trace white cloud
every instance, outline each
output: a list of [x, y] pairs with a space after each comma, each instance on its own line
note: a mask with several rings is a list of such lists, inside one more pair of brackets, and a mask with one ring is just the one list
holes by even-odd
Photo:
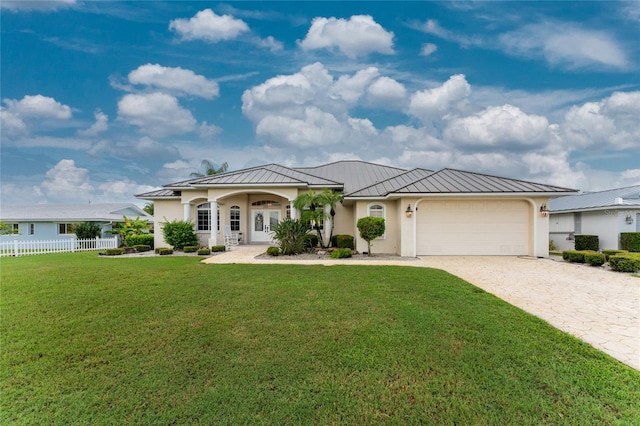
[[607, 98], [597, 102], [589, 102], [579, 106], [574, 106], [566, 113], [565, 121], [560, 127], [562, 136], [569, 146], [582, 149], [595, 147], [601, 149], [611, 148], [616, 149], [631, 149], [640, 147], [640, 91], [633, 92], [616, 92]]
[[162, 93], [152, 93], [148, 94], [126, 94], [118, 103], [118, 117], [129, 124], [137, 126], [143, 131], [152, 136], [163, 136], [186, 133], [194, 130], [196, 126], [196, 121], [190, 112], [180, 106], [177, 99], [170, 95]]
[[373, 104], [385, 107], [398, 107], [399, 105], [403, 105], [407, 97], [407, 91], [404, 85], [393, 79], [385, 76], [382, 76], [374, 81], [367, 89], [367, 99]]
[[249, 31], [249, 27], [245, 22], [230, 15], [218, 15], [210, 9], [205, 9], [198, 12], [190, 19], [176, 19], [171, 21], [168, 28], [180, 35], [183, 40], [195, 40], [199, 39], [214, 43], [223, 40], [228, 40], [235, 39], [241, 34]]
[[438, 47], [434, 44], [430, 43], [426, 43], [422, 45], [420, 53], [421, 56], [428, 56], [436, 52]]
[[345, 135], [345, 126], [341, 123], [330, 113], [323, 111], [316, 107], [309, 107], [304, 108], [304, 113], [302, 117], [296, 118], [280, 115], [270, 115], [260, 120], [256, 128], [256, 134], [291, 146], [300, 147], [306, 147], [328, 145], [332, 145], [341, 142]]
[[260, 47], [269, 49], [270, 51], [275, 52], [283, 50], [283, 43], [277, 40], [273, 36], [269, 36], [265, 38], [255, 38], [255, 44]]
[[468, 97], [471, 91], [471, 87], [463, 74], [452, 75], [445, 83], [438, 87], [417, 92], [411, 97], [409, 109], [409, 113], [427, 123], [435, 118], [439, 119], [451, 112], [460, 110], [466, 105]]
[[375, 52], [385, 54], [393, 54], [393, 32], [388, 32], [369, 15], [353, 15], [348, 20], [341, 18], [330, 18], [318, 17], [314, 18], [306, 36], [299, 44], [302, 49], [307, 50], [336, 48], [342, 53], [351, 58], [365, 55]]
[[534, 115], [529, 115], [523, 112], [518, 108], [507, 104], [502, 106], [487, 108], [481, 112], [470, 116], [455, 118], [449, 121], [444, 131], [444, 139], [448, 140], [460, 145], [478, 148], [485, 147], [507, 147], [511, 150], [517, 150], [524, 146], [545, 146], [549, 140], [549, 123], [545, 117]]
[[14, 136], [23, 134], [27, 133], [27, 128], [26, 124], [17, 114], [6, 108], [0, 106], [0, 119], [2, 130], [2, 134]]
[[[473, 44], [478, 44], [478, 42], [464, 35], [459, 34], [441, 27], [439, 23], [436, 20], [430, 19], [421, 25], [414, 25], [415, 28], [425, 33], [434, 35], [443, 39], [457, 43], [466, 48]], [[436, 46], [429, 44], [423, 46], [423, 51], [425, 46]], [[431, 47], [427, 47], [427, 51], [431, 49]]]
[[222, 128], [212, 124], [210, 125], [205, 121], [200, 124], [198, 131], [199, 131], [200, 139], [210, 141], [214, 139], [218, 134], [222, 132]]
[[33, 11], [50, 12], [62, 9], [75, 7], [77, 4], [76, 0], [61, 0], [41, 1], [19, 0], [3, 0], [0, 4], [0, 8], [9, 10], [15, 12], [23, 11], [26, 12]]
[[65, 120], [71, 118], [72, 114], [70, 106], [59, 103], [55, 99], [38, 94], [33, 96], [29, 95], [24, 96], [22, 100], [6, 99], [3, 100], [9, 111], [18, 116], [24, 118], [51, 118], [61, 120]]
[[84, 194], [93, 190], [93, 186], [89, 183], [89, 173], [88, 169], [76, 167], [74, 160], [68, 159], [63, 159], [57, 163], [54, 167], [47, 171], [46, 176], [47, 178], [40, 186], [41, 191], [49, 197], [66, 199], [73, 198], [78, 198], [79, 194]]
[[351, 105], [355, 105], [375, 78], [379, 76], [378, 68], [370, 67], [365, 69], [357, 71], [354, 75], [341, 75], [331, 88], [330, 93], [330, 97], [334, 99], [340, 99]]
[[589, 69], [598, 68], [627, 69], [629, 64], [627, 56], [616, 40], [609, 34], [603, 31], [582, 28], [575, 24], [564, 22], [543, 22], [525, 26], [517, 30], [500, 35], [498, 39], [499, 43], [507, 54], [533, 59], [542, 58], [552, 65], [570, 69]]
[[77, 133], [82, 136], [95, 136], [107, 130], [108, 130], [108, 116], [99, 109], [94, 112], [94, 116], [96, 120], [94, 124], [86, 130], [81, 130]]
[[139, 84], [154, 87], [171, 93], [177, 96], [186, 94], [201, 97], [207, 99], [213, 99], [219, 95], [219, 87], [217, 82], [208, 79], [201, 75], [196, 74], [190, 70], [177, 67], [165, 67], [158, 64], [145, 64], [132, 71], [128, 75], [128, 79], [131, 84]]

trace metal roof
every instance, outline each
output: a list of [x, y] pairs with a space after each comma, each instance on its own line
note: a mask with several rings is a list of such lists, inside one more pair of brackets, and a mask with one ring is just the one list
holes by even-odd
[[74, 221], [123, 221], [123, 215], [132, 216], [132, 213], [144, 219], [153, 220], [153, 217], [148, 215], [136, 205], [129, 203], [98, 203], [94, 204], [46, 204], [24, 205], [2, 205], [0, 208], [0, 218], [4, 221], [52, 221], [57, 220]]
[[340, 182], [344, 185], [343, 189], [344, 193], [349, 193], [378, 183], [399, 175], [406, 172], [407, 170], [399, 168], [387, 166], [356, 160], [346, 160], [313, 167], [309, 167], [295, 168], [297, 170]]
[[385, 196], [415, 182], [428, 176], [435, 172], [425, 169], [414, 169], [399, 175], [375, 184], [347, 194], [345, 194], [345, 197], [378, 197]]
[[623, 206], [640, 208], [640, 185], [595, 192], [589, 192], [558, 198], [549, 202], [549, 210], [552, 212], [590, 210], [602, 208], [625, 207]]
[[297, 170], [274, 164], [268, 164], [268, 165], [251, 168], [229, 173], [224, 173], [201, 178], [191, 182], [191, 185], [195, 187], [214, 185], [236, 185], [295, 184], [306, 186], [342, 187], [341, 183]]
[[402, 188], [397, 189], [394, 193], [402, 194], [447, 193], [541, 193], [566, 192], [575, 192], [575, 190], [549, 185], [501, 177], [446, 168], [431, 174]]
[[176, 191], [169, 189], [162, 189], [135, 195], [137, 198], [146, 199], [171, 198], [179, 198], [181, 194], [180, 191]]

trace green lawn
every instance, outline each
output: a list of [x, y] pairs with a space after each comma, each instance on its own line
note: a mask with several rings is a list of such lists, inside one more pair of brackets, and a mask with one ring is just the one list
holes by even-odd
[[442, 271], [411, 267], [267, 265], [202, 265], [196, 257], [102, 258], [92, 252], [1, 259], [1, 299], [0, 424], [374, 424], [640, 424], [640, 373], [493, 296]]

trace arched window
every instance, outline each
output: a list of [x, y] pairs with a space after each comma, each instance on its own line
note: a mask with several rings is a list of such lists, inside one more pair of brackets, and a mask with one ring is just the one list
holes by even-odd
[[240, 207], [236, 205], [230, 207], [230, 226], [232, 231], [240, 231], [240, 225], [241, 221], [240, 216]]
[[[208, 201], [207, 203], [203, 203], [197, 206], [197, 222], [196, 227], [197, 231], [211, 231], [211, 205]], [[220, 231], [220, 216], [219, 209], [216, 210], [217, 222], [217, 230]]]
[[[372, 204], [368, 206], [368, 215], [373, 217], [382, 218], [386, 220], [385, 213], [385, 209], [384, 205], [376, 204]], [[380, 237], [378, 237], [382, 239], [386, 238], [386, 230], [385, 233]]]
[[261, 200], [259, 201], [253, 202], [252, 205], [254, 207], [265, 207], [263, 208], [280, 207], [281, 203], [277, 201], [271, 200]]

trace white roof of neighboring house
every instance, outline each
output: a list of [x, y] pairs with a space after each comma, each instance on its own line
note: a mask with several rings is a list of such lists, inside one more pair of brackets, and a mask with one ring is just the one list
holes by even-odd
[[4, 221], [34, 221], [38, 222], [49, 221], [67, 221], [71, 222], [88, 221], [105, 221], [124, 222], [123, 215], [127, 215], [127, 217], [139, 217], [142, 219], [148, 219], [151, 223], [154, 218], [135, 205], [130, 203], [97, 203], [95, 204], [46, 204], [24, 205], [4, 205], [0, 206], [0, 219]]
[[636, 208], [640, 209], [640, 184], [628, 187], [595, 192], [587, 192], [579, 194], [557, 198], [550, 201], [549, 205], [549, 209], [552, 213], [563, 212], [587, 210], [609, 209], [616, 208]]
[[314, 167], [290, 168], [272, 164], [188, 180], [165, 185], [162, 189], [136, 195], [142, 199], [162, 199], [179, 197], [182, 190], [218, 186], [279, 186], [284, 185], [305, 188], [331, 188], [342, 190], [347, 199], [432, 194], [481, 194], [492, 193], [510, 194], [517, 193], [556, 194], [577, 192], [575, 190], [549, 185], [451, 169], [444, 169], [437, 172], [420, 168], [411, 170], [360, 161], [349, 160], [331, 163]]

